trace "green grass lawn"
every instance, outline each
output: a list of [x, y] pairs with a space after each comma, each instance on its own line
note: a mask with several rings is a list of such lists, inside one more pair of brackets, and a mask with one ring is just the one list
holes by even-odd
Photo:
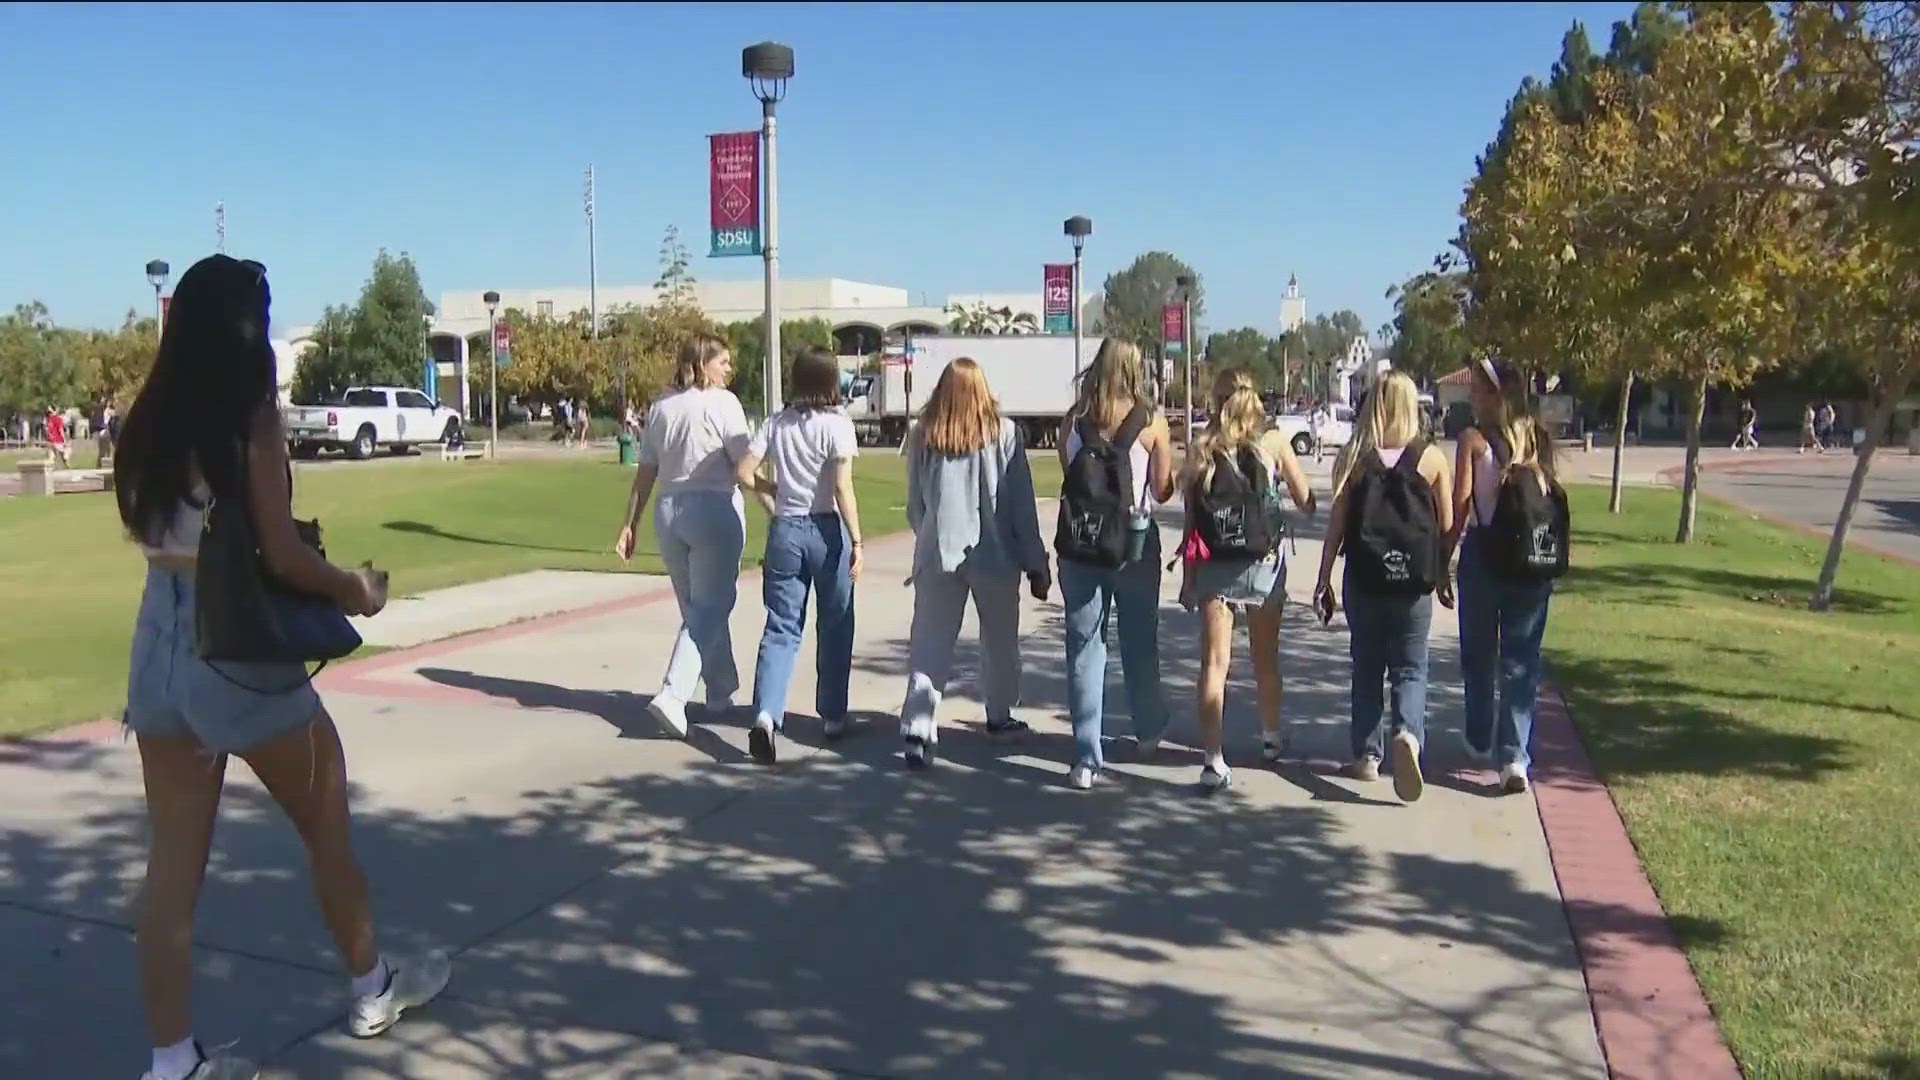
[[1804, 608], [1825, 545], [1708, 501], [1700, 508], [1700, 542], [1684, 548], [1670, 543], [1679, 500], [1672, 491], [1632, 490], [1622, 516], [1606, 514], [1604, 487], [1574, 488], [1576, 566], [1554, 601], [1547, 642], [1552, 668], [1735, 1053], [1749, 1077], [1920, 1076], [1920, 573], [1858, 552], [1847, 554], [1834, 612], [1815, 616]]
[[[69, 467], [76, 469], [91, 469], [98, 465], [98, 450], [96, 441], [90, 438], [83, 441], [69, 440]], [[48, 454], [44, 447], [36, 447], [29, 449], [16, 449], [0, 450], [0, 474], [12, 474], [15, 470], [17, 463], [23, 460], [48, 460]]]
[[[330, 556], [343, 565], [369, 558], [391, 571], [396, 596], [542, 568], [618, 571], [624, 568], [611, 552], [632, 474], [609, 460], [610, 456], [448, 464], [437, 460], [330, 462], [297, 470], [296, 512], [322, 520]], [[0, 680], [0, 737], [21, 735], [116, 714], [123, 703], [128, 644], [144, 571], [141, 556], [122, 536], [111, 494], [0, 499], [0, 653], [7, 673]], [[904, 459], [881, 449], [862, 457], [855, 470], [866, 533], [875, 536], [904, 528]], [[650, 521], [642, 524], [639, 552], [627, 570], [660, 572]], [[751, 503], [746, 563], [757, 566], [763, 546], [765, 517]], [[1059, 482], [1052, 456], [1035, 456], [1037, 481], [1044, 493]]]

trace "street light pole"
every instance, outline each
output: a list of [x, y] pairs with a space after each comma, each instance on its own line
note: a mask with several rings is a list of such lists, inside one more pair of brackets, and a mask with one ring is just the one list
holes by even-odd
[[1080, 371], [1083, 357], [1082, 338], [1082, 258], [1085, 239], [1093, 231], [1090, 218], [1075, 215], [1064, 222], [1063, 231], [1071, 240], [1074, 254], [1072, 274], [1072, 302], [1071, 322], [1074, 338], [1073, 370], [1077, 379]]
[[1176, 276], [1176, 285], [1179, 291], [1182, 305], [1182, 347], [1185, 366], [1185, 413], [1183, 429], [1188, 446], [1192, 446], [1194, 378], [1193, 336], [1191, 322], [1193, 277], [1184, 274]]
[[585, 176], [585, 212], [588, 228], [589, 250], [589, 280], [591, 338], [597, 341], [598, 333], [597, 282], [597, 261], [595, 232], [594, 169], [591, 163], [587, 168]]
[[154, 260], [147, 263], [145, 269], [148, 280], [155, 291], [156, 338], [160, 336], [163, 330], [164, 312], [162, 294], [170, 273], [169, 264], [163, 260]]
[[483, 301], [487, 304], [489, 331], [489, 399], [490, 438], [488, 453], [490, 458], [496, 457], [499, 437], [497, 373], [499, 368], [497, 318], [497, 309], [500, 298], [498, 292], [489, 290], [483, 294]]
[[776, 139], [776, 106], [785, 96], [787, 83], [794, 72], [794, 56], [791, 47], [773, 42], [762, 42], [742, 50], [742, 75], [751, 81], [754, 94], [762, 103], [763, 168], [765, 174], [763, 252], [765, 284], [765, 354], [763, 358], [763, 401], [768, 419], [781, 409], [782, 391], [780, 380], [782, 365], [778, 295], [778, 193]]

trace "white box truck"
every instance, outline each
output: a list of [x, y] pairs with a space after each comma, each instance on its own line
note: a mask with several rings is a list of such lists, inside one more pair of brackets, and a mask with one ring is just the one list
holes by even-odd
[[1018, 422], [1030, 447], [1051, 446], [1074, 399], [1074, 375], [1095, 356], [1103, 339], [1095, 337], [1082, 338], [1081, 364], [1075, 365], [1071, 335], [937, 335], [912, 338], [907, 355], [884, 358], [878, 371], [862, 373], [851, 380], [846, 391], [846, 409], [864, 440], [894, 445], [904, 438], [910, 420], [924, 404], [945, 367], [956, 358], [969, 357], [979, 364], [1003, 414]]

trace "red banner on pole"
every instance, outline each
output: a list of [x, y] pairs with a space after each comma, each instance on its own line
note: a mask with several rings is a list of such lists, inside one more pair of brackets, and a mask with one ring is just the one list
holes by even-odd
[[762, 251], [760, 199], [760, 137], [758, 131], [710, 134], [710, 187], [711, 257], [760, 255]]
[[1165, 304], [1162, 311], [1162, 338], [1166, 355], [1170, 356], [1183, 354], [1185, 346], [1185, 312], [1184, 305], [1178, 302]]
[[1072, 285], [1073, 265], [1069, 263], [1059, 264], [1043, 264], [1043, 328], [1046, 333], [1066, 333], [1072, 330]]

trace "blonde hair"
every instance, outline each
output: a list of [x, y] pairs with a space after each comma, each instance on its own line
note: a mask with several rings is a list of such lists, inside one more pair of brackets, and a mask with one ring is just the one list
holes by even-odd
[[707, 380], [706, 365], [715, 358], [728, 352], [728, 346], [724, 339], [712, 334], [702, 333], [691, 336], [680, 346], [671, 385], [676, 390], [695, 388], [705, 389], [711, 385]]
[[1553, 440], [1534, 410], [1526, 377], [1518, 367], [1484, 358], [1473, 366], [1473, 379], [1495, 391], [1499, 403], [1497, 414], [1490, 425], [1506, 443], [1510, 458], [1501, 464], [1503, 477], [1513, 468], [1533, 468], [1547, 481], [1555, 477]]
[[924, 447], [946, 456], [964, 456], [977, 452], [1000, 432], [1001, 418], [982, 369], [972, 358], [962, 357], [951, 361], [943, 371], [931, 395], [921, 411], [918, 431]]
[[1397, 371], [1390, 371], [1379, 377], [1369, 391], [1363, 412], [1355, 426], [1354, 437], [1336, 460], [1334, 475], [1334, 491], [1342, 490], [1357, 464], [1382, 448], [1394, 448], [1408, 446], [1422, 433], [1417, 389], [1411, 379]]
[[1211, 482], [1216, 463], [1222, 454], [1234, 460], [1242, 448], [1253, 447], [1257, 452], [1259, 441], [1268, 429], [1266, 414], [1257, 385], [1249, 372], [1244, 369], [1228, 369], [1216, 376], [1212, 389], [1212, 419], [1207, 429], [1193, 439], [1188, 463], [1189, 479], [1203, 486]]
[[1103, 341], [1091, 363], [1079, 374], [1077, 397], [1072, 409], [1072, 416], [1087, 418], [1103, 430], [1120, 423], [1136, 404], [1146, 401], [1144, 365], [1137, 344], [1110, 336]]

